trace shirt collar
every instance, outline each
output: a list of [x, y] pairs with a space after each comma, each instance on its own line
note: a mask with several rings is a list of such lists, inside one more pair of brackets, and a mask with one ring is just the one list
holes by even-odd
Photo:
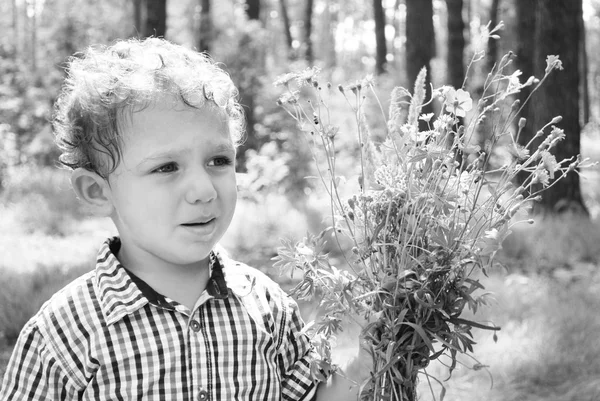
[[[100, 305], [109, 325], [121, 319], [126, 315], [134, 312], [149, 303], [155, 304], [169, 308], [169, 303], [162, 294], [157, 292], [145, 282], [123, 267], [116, 257], [121, 245], [120, 237], [115, 237], [105, 240], [98, 253], [96, 267], [96, 282], [98, 290]], [[237, 264], [226, 256], [222, 250], [210, 253], [210, 266], [211, 276], [204, 295], [207, 299], [226, 299], [230, 294], [230, 290], [236, 295], [241, 297], [248, 294], [252, 285], [251, 279], [236, 268]]]

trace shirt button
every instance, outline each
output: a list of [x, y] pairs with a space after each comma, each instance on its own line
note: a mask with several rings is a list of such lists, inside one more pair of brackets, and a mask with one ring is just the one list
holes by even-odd
[[204, 401], [208, 400], [208, 392], [205, 390], [200, 390], [198, 394], [198, 400], [200, 401]]
[[199, 332], [201, 327], [199, 322], [195, 320], [192, 320], [190, 323], [190, 325], [191, 329], [195, 332]]

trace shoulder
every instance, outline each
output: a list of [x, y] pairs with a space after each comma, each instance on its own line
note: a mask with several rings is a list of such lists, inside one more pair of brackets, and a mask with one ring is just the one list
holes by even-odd
[[68, 337], [69, 329], [78, 328], [83, 328], [89, 325], [91, 321], [99, 321], [99, 317], [103, 315], [98, 306], [95, 287], [96, 270], [87, 273], [77, 278], [57, 292], [47, 301], [42, 306], [36, 314], [30, 319], [25, 328], [35, 329], [39, 330], [41, 335], [45, 337]]

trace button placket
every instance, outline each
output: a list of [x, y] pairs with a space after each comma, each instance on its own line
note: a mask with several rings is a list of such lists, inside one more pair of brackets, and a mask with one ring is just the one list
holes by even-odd
[[206, 390], [201, 387], [198, 393], [197, 400], [200, 401], [207, 401], [209, 398], [208, 393]]
[[199, 322], [196, 320], [191, 320], [189, 324], [190, 329], [193, 331], [197, 333], [201, 330], [201, 326]]
[[188, 324], [188, 341], [190, 353], [190, 367], [192, 367], [191, 376], [192, 374], [192, 382], [197, 390], [194, 400], [199, 401], [207, 401], [211, 399], [206, 386], [209, 373], [205, 361], [206, 352], [204, 337], [205, 323], [203, 319], [203, 315], [199, 309], [195, 309], [189, 319]]

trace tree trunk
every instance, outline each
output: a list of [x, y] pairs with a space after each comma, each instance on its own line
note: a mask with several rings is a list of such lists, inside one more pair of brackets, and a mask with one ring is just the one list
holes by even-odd
[[[579, 73], [579, 45], [581, 37], [579, 17], [582, 7], [582, 0], [539, 1], [536, 17], [536, 29], [535, 42], [537, 47], [534, 64], [537, 75], [542, 76], [545, 69], [547, 55], [559, 55], [565, 70], [553, 72], [540, 88], [534, 99], [536, 128], [542, 126], [559, 114], [563, 117], [558, 126], [565, 130], [566, 138], [553, 150], [558, 161], [580, 154], [579, 90], [580, 86]], [[582, 199], [578, 174], [572, 173], [544, 192], [541, 205], [545, 212], [577, 211], [588, 214]]]
[[148, 37], [152, 36], [159, 37], [164, 37], [166, 32], [166, 0], [145, 0], [146, 6], [146, 19], [142, 37]]
[[134, 25], [135, 31], [134, 36], [139, 37], [144, 32], [144, 28], [143, 9], [142, 11], [143, 4], [143, 0], [133, 0], [133, 5]]
[[[409, 87], [412, 90], [418, 74], [423, 67], [427, 67], [426, 92], [426, 98], [429, 99], [431, 95], [431, 73], [430, 62], [434, 55], [435, 45], [435, 40], [433, 22], [433, 9], [432, 0], [406, 0], [406, 63], [407, 79]], [[427, 106], [421, 111], [424, 113], [432, 112], [431, 106]]]
[[386, 20], [382, 0], [373, 0], [373, 4], [375, 28], [376, 50], [376, 59], [375, 70], [377, 75], [381, 75], [386, 71], [387, 55], [387, 47], [385, 34]]
[[585, 26], [583, 18], [583, 10], [580, 8], [578, 17], [580, 33], [580, 40], [579, 45], [581, 86], [580, 92], [582, 97], [581, 104], [582, 124], [584, 125], [590, 122], [590, 106], [589, 87], [588, 78], [589, 72], [588, 67], [587, 44]]
[[[493, 120], [490, 116], [490, 112], [488, 111], [484, 120], [479, 123], [476, 130], [477, 139], [479, 147], [484, 151], [486, 148], [486, 144], [490, 138], [493, 130]], [[487, 74], [492, 71], [498, 59], [498, 43], [496, 39], [488, 38], [485, 65], [486, 67], [484, 72]], [[491, 28], [495, 27], [498, 23], [499, 0], [492, 0], [490, 11], [489, 24]], [[483, 83], [482, 81], [478, 88], [479, 92], [483, 93]]]
[[446, 67], [448, 76], [447, 79], [448, 83], [457, 89], [462, 87], [465, 76], [465, 71], [463, 57], [465, 45], [464, 32], [465, 24], [462, 16], [463, 4], [463, 0], [446, 0], [448, 15], [448, 42], [447, 63]]
[[[236, 160], [238, 171], [246, 171], [246, 151], [250, 149], [258, 150], [258, 142], [255, 129], [256, 120], [256, 96], [259, 91], [260, 83], [258, 76], [264, 70], [265, 56], [254, 41], [256, 39], [249, 33], [247, 32], [242, 35], [238, 44], [239, 49], [246, 52], [245, 57], [240, 58], [245, 61], [239, 66], [241, 72], [245, 74], [242, 80], [238, 85], [240, 96], [240, 102], [244, 108], [246, 123], [246, 140], [239, 150]], [[249, 20], [254, 21], [260, 21], [260, 0], [246, 0], [246, 14]]]
[[30, 27], [31, 31], [30, 42], [31, 47], [30, 50], [30, 63], [32, 75], [37, 73], [37, 4], [37, 0], [29, 0], [28, 3], [29, 3], [28, 7], [32, 7], [32, 11], [30, 14]]
[[294, 58], [293, 40], [291, 32], [291, 28], [288, 11], [287, 7], [286, 0], [279, 0], [280, 6], [280, 10], [284, 27], [284, 30], [288, 52], [288, 59], [293, 59]]
[[[498, 43], [496, 39], [490, 38], [489, 37], [487, 46], [486, 63], [487, 68], [486, 72], [492, 71], [493, 68], [497, 61], [498, 55]], [[490, 28], [495, 27], [498, 23], [499, 0], [492, 0], [490, 11]]]
[[198, 35], [198, 50], [204, 52], [210, 52], [212, 43], [212, 35], [213, 31], [211, 14], [210, 13], [211, 7], [210, 0], [200, 0], [200, 13]]
[[312, 34], [312, 22], [313, 6], [314, 0], [306, 0], [304, 24], [304, 37], [305, 55], [305, 59], [309, 65], [313, 65], [314, 61], [313, 47], [311, 38]]
[[336, 45], [335, 30], [338, 22], [339, 6], [335, 1], [330, 0], [326, 0], [325, 11], [322, 18], [324, 28], [323, 29], [324, 34], [321, 41], [322, 45], [322, 57], [326, 67], [329, 68], [335, 68], [337, 61], [336, 56]]
[[260, 13], [261, 7], [260, 0], [246, 0], [246, 14], [250, 20], [259, 20], [260, 18]]
[[21, 52], [20, 36], [19, 27], [19, 11], [17, 3], [17, 0], [12, 0], [12, 26], [14, 45], [14, 56], [15, 60], [19, 59]]
[[[517, 66], [522, 72], [522, 79], [526, 80], [530, 77], [535, 75], [534, 66], [534, 56], [536, 49], [535, 42], [536, 20], [536, 12], [538, 5], [538, 0], [515, 0], [517, 23], [517, 37], [521, 39], [517, 42], [516, 51], [516, 62]], [[519, 98], [523, 107], [521, 117], [528, 119], [520, 133], [518, 142], [523, 145], [527, 144], [533, 137], [535, 133], [535, 122], [534, 109], [531, 102], [524, 104], [526, 100], [531, 93], [531, 87], [522, 88]], [[521, 184], [527, 176], [524, 174], [517, 175], [517, 181]]]

